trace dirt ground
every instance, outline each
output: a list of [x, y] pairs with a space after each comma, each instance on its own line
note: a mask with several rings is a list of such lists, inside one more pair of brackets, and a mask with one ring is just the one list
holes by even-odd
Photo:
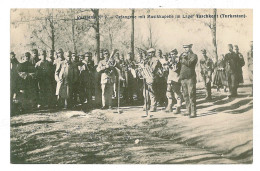
[[[143, 118], [144, 113], [141, 106], [121, 107], [122, 113], [118, 115], [116, 108], [111, 110], [102, 110], [96, 109], [89, 112], [65, 110], [61, 111], [50, 110], [46, 110], [14, 116], [11, 117], [11, 162], [14, 163], [82, 163], [131, 164], [188, 164], [249, 163], [253, 163], [253, 98], [249, 96], [251, 85], [245, 84], [238, 89], [239, 97], [232, 99], [227, 99], [227, 93], [222, 92], [217, 92], [213, 88], [213, 100], [207, 102], [203, 100], [204, 96], [204, 89], [197, 89], [197, 111], [198, 117], [191, 119], [181, 114], [175, 115], [171, 113], [165, 113], [162, 108], [158, 108], [158, 112], [150, 113], [149, 117]], [[182, 109], [183, 114], [186, 109]]]

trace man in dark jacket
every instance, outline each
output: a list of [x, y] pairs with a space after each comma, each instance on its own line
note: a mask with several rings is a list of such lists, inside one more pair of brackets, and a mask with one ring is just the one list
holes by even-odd
[[238, 76], [238, 85], [240, 83], [244, 83], [243, 77], [243, 73], [242, 68], [245, 64], [245, 62], [243, 56], [239, 51], [239, 49], [238, 45], [234, 45], [235, 49], [235, 53], [239, 56], [239, 62], [238, 63], [239, 65], [238, 70], [238, 74], [237, 72]]
[[228, 83], [230, 95], [228, 96], [229, 98], [238, 96], [237, 95], [238, 81], [239, 70], [240, 66], [240, 61], [239, 57], [233, 50], [233, 45], [231, 44], [228, 45], [229, 51], [229, 53], [228, 53], [224, 56], [225, 66], [226, 64], [225, 68], [227, 76]]
[[185, 115], [189, 115], [190, 117], [191, 118], [196, 117], [196, 76], [195, 67], [197, 63], [198, 59], [196, 54], [193, 53], [192, 48], [192, 44], [188, 45], [184, 45], [183, 47], [185, 50], [185, 52], [181, 55], [180, 59], [181, 65], [180, 77], [179, 78], [181, 81], [182, 86], [183, 90], [183, 94], [186, 104], [186, 109], [187, 111]]

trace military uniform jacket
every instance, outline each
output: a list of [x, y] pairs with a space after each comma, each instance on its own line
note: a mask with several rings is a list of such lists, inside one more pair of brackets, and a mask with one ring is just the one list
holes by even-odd
[[227, 53], [224, 57], [225, 65], [225, 69], [227, 73], [234, 74], [238, 74], [242, 64], [241, 62], [242, 62], [239, 57], [238, 54], [237, 54], [234, 52], [231, 52]]
[[170, 57], [168, 60], [168, 66], [169, 64], [168, 69], [169, 73], [168, 76], [167, 83], [172, 83], [172, 81], [177, 82], [179, 82], [179, 77], [180, 73], [181, 65], [179, 61], [179, 57], [177, 56], [172, 57], [174, 58]]
[[106, 68], [107, 62], [105, 59], [101, 61], [100, 61], [97, 67], [97, 72], [101, 72], [101, 84], [112, 83], [114, 83], [115, 79], [115, 72], [113, 66], [111, 66], [108, 68]]
[[207, 82], [211, 81], [211, 77], [214, 69], [214, 63], [212, 59], [208, 57], [201, 59], [200, 62], [201, 75], [207, 79]]
[[50, 80], [48, 79], [52, 77], [50, 76], [52, 73], [52, 65], [49, 61], [45, 60], [46, 61], [40, 60], [42, 61], [37, 62], [35, 66], [37, 75], [37, 77], [39, 80], [50, 81]]
[[197, 55], [192, 52], [189, 52], [187, 58], [184, 58], [181, 54], [180, 61], [181, 63], [180, 78], [179, 77], [180, 80], [187, 79], [195, 78], [196, 79], [195, 65], [196, 66], [198, 60]]
[[253, 71], [253, 49], [252, 51], [250, 50], [247, 54], [248, 63], [248, 67], [249, 71]]
[[145, 67], [150, 67], [152, 75], [150, 76], [152, 77], [146, 78], [146, 82], [149, 84], [151, 84], [155, 82], [157, 80], [158, 76], [158, 70], [160, 69], [161, 65], [160, 61], [157, 59], [159, 58], [153, 57], [149, 60], [151, 61], [145, 61], [144, 64]]

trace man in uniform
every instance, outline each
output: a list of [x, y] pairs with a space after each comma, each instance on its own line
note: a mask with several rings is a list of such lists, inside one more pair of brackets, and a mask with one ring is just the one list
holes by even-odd
[[244, 83], [243, 77], [243, 73], [242, 68], [245, 64], [245, 62], [243, 56], [239, 51], [239, 49], [238, 45], [234, 45], [235, 49], [235, 53], [238, 55], [239, 59], [239, 63], [238, 74], [237, 72], [238, 76], [238, 86], [239, 84], [240, 83]]
[[168, 70], [167, 89], [166, 95], [168, 99], [168, 105], [166, 109], [166, 112], [172, 112], [173, 102], [174, 96], [177, 102], [176, 109], [177, 110], [173, 113], [175, 114], [179, 114], [180, 112], [181, 107], [182, 103], [181, 84], [179, 80], [179, 76], [181, 67], [181, 64], [179, 60], [178, 53], [177, 49], [175, 49], [170, 52], [170, 56], [168, 60], [167, 64], [165, 64], [167, 70]]
[[[154, 88], [156, 80], [158, 76], [158, 70], [160, 69], [161, 65], [159, 61], [155, 56], [155, 49], [152, 48], [147, 51], [148, 53], [149, 58], [148, 60], [144, 60], [144, 64], [143, 62], [144, 67], [148, 67], [151, 71], [151, 75], [147, 78], [146, 77], [146, 82], [145, 86], [143, 90], [143, 94], [145, 98], [146, 97], [149, 99], [143, 99], [145, 100], [144, 105], [144, 111], [147, 103], [148, 110], [150, 107], [150, 112], [155, 112], [156, 110], [157, 104], [155, 96]], [[150, 100], [150, 105], [149, 103]]]
[[47, 54], [45, 50], [41, 50], [40, 53], [40, 61], [37, 62], [35, 66], [38, 79], [39, 93], [39, 107], [48, 105], [48, 106], [52, 104], [52, 98], [51, 100], [52, 94], [50, 94], [54, 91], [52, 91], [51, 82], [52, 81], [50, 78], [53, 73], [52, 73], [51, 69], [51, 64], [50, 62], [46, 60]]
[[99, 62], [97, 69], [97, 72], [101, 73], [101, 80], [102, 98], [102, 109], [110, 108], [111, 110], [112, 106], [111, 107], [112, 103], [113, 85], [114, 81], [115, 73], [116, 72], [114, 68], [110, 63], [116, 51], [115, 49], [112, 55], [111, 53], [111, 56], [109, 56], [109, 52], [106, 48], [106, 50], [104, 50], [104, 55], [105, 59]]
[[20, 91], [23, 95], [22, 105], [28, 106], [28, 107], [32, 108], [36, 107], [37, 103], [37, 92], [35, 84], [36, 85], [37, 85], [36, 78], [35, 64], [34, 66], [30, 61], [31, 54], [28, 52], [26, 52], [24, 58], [24, 62], [19, 64], [17, 68], [18, 73], [20, 82], [19, 87], [20, 85]]
[[[165, 95], [166, 94], [167, 86], [167, 72], [161, 72], [163, 73], [159, 75], [156, 83], [155, 84], [156, 86], [155, 90], [158, 103], [159, 101], [160, 106], [164, 106], [165, 108], [164, 104], [165, 106], [167, 99]], [[162, 57], [162, 53], [161, 49], [158, 49], [157, 52], [157, 57], [159, 61], [162, 66], [167, 63], [167, 62], [163, 56]]]
[[251, 41], [250, 44], [250, 49], [247, 54], [248, 66], [248, 74], [251, 85], [252, 83], [252, 88], [251, 95], [253, 95], [253, 41]]
[[17, 61], [16, 54], [13, 52], [11, 52], [10, 55], [11, 64], [10, 68], [11, 70], [10, 74], [11, 72], [10, 78], [11, 76], [11, 92], [10, 90], [11, 96], [10, 95], [11, 99], [11, 103], [12, 102], [16, 95], [18, 90], [18, 85], [19, 83], [17, 82], [18, 76], [17, 68], [19, 64], [18, 59]]
[[183, 45], [183, 47], [185, 51], [181, 56], [180, 58], [181, 66], [180, 76], [179, 78], [181, 81], [182, 86], [183, 90], [183, 93], [186, 105], [186, 116], [189, 115], [190, 117], [191, 118], [196, 117], [196, 76], [195, 67], [197, 63], [198, 59], [196, 54], [193, 53], [192, 48], [192, 44], [188, 44], [190, 45]]
[[227, 76], [228, 83], [230, 95], [228, 97], [230, 98], [235, 97], [237, 96], [238, 80], [238, 76], [240, 65], [240, 59], [238, 55], [233, 51], [233, 46], [232, 44], [228, 44], [229, 53], [225, 54], [224, 58], [225, 64], [225, 68]]
[[30, 59], [30, 62], [34, 65], [40, 60], [39, 57], [38, 50], [37, 49], [33, 49], [32, 51], [32, 55]]
[[74, 107], [77, 103], [79, 93], [78, 95], [79, 76], [79, 72], [78, 65], [79, 64], [78, 57], [75, 53], [72, 53], [71, 60], [71, 65], [70, 67], [72, 76], [70, 77], [72, 78], [71, 83], [71, 92], [70, 90], [71, 96], [70, 94], [71, 102], [71, 103]]
[[214, 64], [212, 59], [207, 56], [207, 53], [205, 49], [203, 49], [202, 51], [201, 49], [203, 56], [203, 57], [200, 61], [200, 65], [201, 73], [204, 83], [206, 90], [206, 95], [205, 100], [210, 100], [212, 99], [211, 94], [211, 88], [212, 74], [214, 70]]

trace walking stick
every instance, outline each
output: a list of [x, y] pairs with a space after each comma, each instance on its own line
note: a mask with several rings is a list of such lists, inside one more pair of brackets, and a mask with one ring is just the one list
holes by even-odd
[[144, 87], [145, 95], [145, 107], [146, 115], [144, 116], [141, 117], [147, 117], [148, 115], [147, 101], [147, 97], [146, 86], [146, 81], [144, 77], [143, 80]]
[[118, 114], [120, 114], [120, 77], [118, 80]]

